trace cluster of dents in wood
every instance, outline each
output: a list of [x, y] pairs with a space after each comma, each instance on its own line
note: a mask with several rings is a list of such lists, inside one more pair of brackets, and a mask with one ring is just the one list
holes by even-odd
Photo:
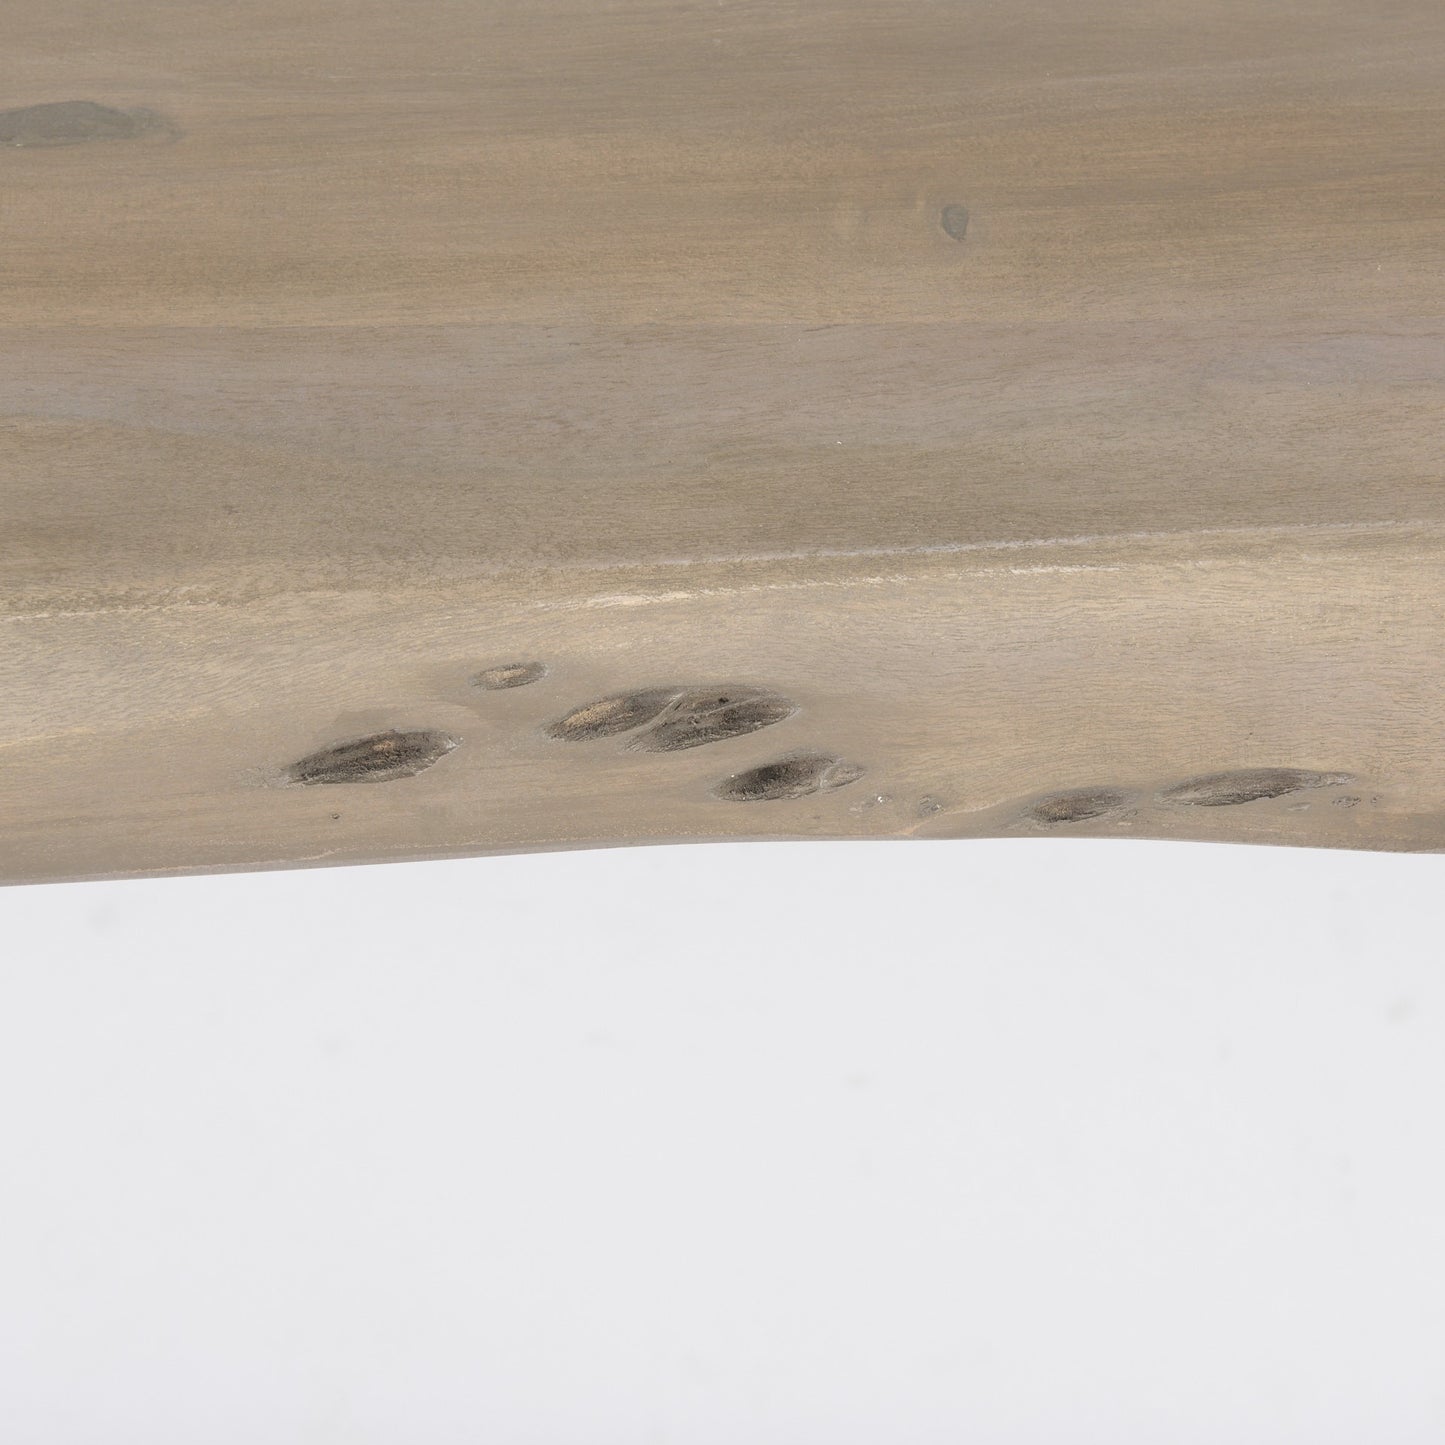
[[[626, 752], [671, 753], [739, 738], [787, 720], [799, 710], [790, 699], [763, 687], [725, 684], [712, 686], [654, 686], [606, 696], [579, 705], [542, 729], [549, 739], [581, 744], [619, 737]], [[286, 780], [300, 785], [390, 782], [426, 771], [461, 744], [461, 739], [440, 729], [391, 730], [335, 744], [306, 756], [286, 769]], [[1259, 767], [1198, 775], [1159, 790], [1154, 800], [1172, 808], [1237, 806], [1352, 783], [1352, 774], [1285, 767]], [[712, 787], [712, 796], [727, 801], [775, 801], [801, 798], [847, 786], [864, 776], [864, 767], [825, 750], [801, 749], [731, 775]], [[1034, 800], [1021, 813], [1025, 824], [1048, 828], [1135, 816], [1140, 799], [1139, 791], [1110, 785], [1059, 790]], [[544, 663], [514, 662], [490, 667], [472, 677], [473, 685], [488, 692], [535, 684], [548, 674]], [[1358, 798], [1339, 797], [1337, 803], [1351, 806]]]

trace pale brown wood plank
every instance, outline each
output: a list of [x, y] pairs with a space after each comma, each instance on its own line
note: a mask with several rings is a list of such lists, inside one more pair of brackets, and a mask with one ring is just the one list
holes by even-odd
[[[29, 879], [681, 838], [1088, 832], [1398, 848], [1440, 848], [1445, 426], [1445, 12], [1431, 2], [927, 4], [914, 0], [725, 5], [516, 3], [131, 5], [17, 0], [0, 69], [0, 875]], [[787, 718], [699, 747], [653, 754], [644, 731], [574, 744], [545, 733], [567, 711], [617, 694], [713, 686], [786, 700]], [[285, 779], [316, 751], [398, 730], [447, 740], [416, 776], [332, 787]], [[728, 779], [802, 751], [864, 772], [815, 770], [819, 791], [765, 801], [716, 796]], [[1249, 773], [1218, 794], [1283, 787], [1293, 774], [1321, 784], [1208, 807], [1181, 785], [1220, 772]], [[527, 686], [487, 691], [468, 679], [512, 661], [545, 666]]]

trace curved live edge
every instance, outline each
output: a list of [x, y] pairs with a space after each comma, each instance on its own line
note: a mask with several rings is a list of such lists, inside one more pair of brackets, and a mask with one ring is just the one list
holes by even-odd
[[0, 880], [24, 882], [711, 839], [1149, 837], [1396, 850], [1445, 850], [1445, 103], [1445, 8], [1434, 0], [1322, 0], [1306, 8], [1158, 0], [1144, 25], [1119, 1], [786, 0], [759, 6], [331, 0], [202, 7], [12, 0], [0, 124]]

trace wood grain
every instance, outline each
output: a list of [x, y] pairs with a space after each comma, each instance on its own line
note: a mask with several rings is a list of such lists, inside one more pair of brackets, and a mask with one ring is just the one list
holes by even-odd
[[[704, 838], [1121, 835], [1416, 849], [1445, 848], [1445, 425], [1445, 10], [1430, 0], [950, 2], [870, 0], [722, 4], [421, 0], [416, 4], [13, 0], [0, 72], [0, 877], [20, 881]], [[634, 728], [570, 737], [557, 723], [615, 698]]]

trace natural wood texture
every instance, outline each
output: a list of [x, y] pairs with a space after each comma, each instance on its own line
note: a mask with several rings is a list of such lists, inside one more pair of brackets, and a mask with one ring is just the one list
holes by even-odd
[[1434, 1], [1042, 0], [1029, 4], [868, 0], [719, 4], [312, 0], [199, 6], [178, 0], [11, 0], [0, 77], [0, 878], [30, 880], [673, 839], [1077, 834], [1212, 838], [1377, 848], [1445, 848], [1445, 184], [1445, 9]]

